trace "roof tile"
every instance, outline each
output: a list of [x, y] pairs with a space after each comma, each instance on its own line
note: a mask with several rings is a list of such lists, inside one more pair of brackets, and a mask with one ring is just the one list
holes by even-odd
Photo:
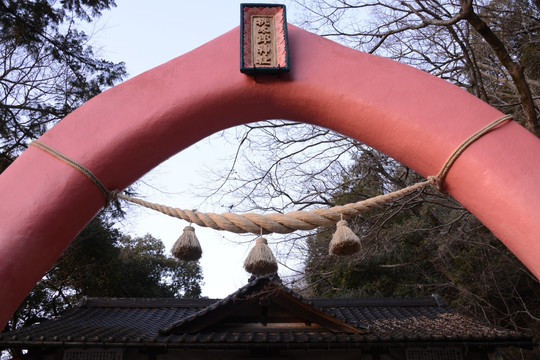
[[[87, 299], [78, 306], [64, 313], [61, 317], [13, 332], [0, 334], [0, 347], [27, 347], [59, 344], [68, 347], [84, 341], [87, 346], [102, 346], [108, 343], [122, 342], [128, 344], [148, 343], [157, 345], [166, 343], [169, 347], [179, 346], [184, 347], [190, 344], [235, 344], [268, 343], [307, 344], [328, 344], [332, 343], [351, 344], [394, 342], [424, 342], [429, 341], [480, 342], [493, 341], [499, 343], [530, 342], [532, 337], [520, 333], [488, 326], [456, 313], [436, 298], [394, 299], [309, 299], [313, 306], [349, 324], [368, 324], [371, 333], [367, 335], [329, 332], [323, 329], [315, 330], [292, 330], [288, 329], [259, 331], [240, 329], [232, 331], [215, 328], [195, 334], [160, 335], [159, 331], [174, 324], [201, 316], [248, 293], [249, 287], [244, 287], [224, 300], [196, 299]], [[291, 295], [296, 296], [291, 290], [286, 289]]]

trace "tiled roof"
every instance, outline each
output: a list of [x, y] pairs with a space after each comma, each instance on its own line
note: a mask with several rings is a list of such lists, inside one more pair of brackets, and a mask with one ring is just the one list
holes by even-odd
[[244, 348], [258, 344], [282, 344], [288, 348], [345, 347], [349, 348], [367, 346], [395, 346], [406, 343], [415, 344], [439, 342], [443, 345], [457, 344], [493, 346], [513, 345], [524, 346], [531, 344], [531, 338], [521, 333], [490, 327], [453, 312], [436, 297], [405, 299], [302, 299], [284, 286], [277, 284], [280, 289], [317, 308], [345, 323], [369, 329], [369, 333], [360, 334], [331, 331], [322, 327], [310, 329], [292, 329], [260, 326], [256, 329], [216, 327], [207, 328], [195, 333], [169, 333], [165, 335], [162, 331], [197, 320], [204, 319], [205, 315], [238, 301], [262, 284], [276, 282], [267, 278], [259, 278], [223, 300], [199, 299], [116, 299], [90, 298], [57, 318], [14, 332], [0, 334], [0, 348], [16, 347], [27, 348], [38, 346], [90, 347], [95, 346], [103, 347], [128, 346], [199, 348]]
[[[164, 335], [177, 334], [184, 332], [192, 333], [194, 328], [198, 333], [202, 328], [217, 322], [216, 318], [224, 319], [247, 310], [246, 303], [256, 303], [260, 309], [260, 302], [265, 302], [267, 310], [271, 308], [269, 304], [273, 303], [283, 311], [280, 316], [282, 322], [284, 317], [293, 318], [300, 319], [304, 322], [312, 322], [326, 327], [334, 332], [339, 331], [349, 333], [366, 333], [368, 327], [352, 317], [344, 318], [328, 312], [323, 308], [314, 306], [311, 302], [305, 300], [299, 295], [290, 289], [282, 285], [279, 277], [271, 275], [263, 277], [253, 277], [248, 284], [224, 299], [217, 301], [203, 310], [184, 318], [159, 332]], [[260, 316], [252, 316], [252, 320], [261, 321]], [[271, 321], [272, 315], [267, 314], [267, 321]]]

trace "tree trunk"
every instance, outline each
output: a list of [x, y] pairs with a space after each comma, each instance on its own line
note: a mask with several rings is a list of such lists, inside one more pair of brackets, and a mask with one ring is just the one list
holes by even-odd
[[521, 104], [525, 113], [525, 126], [534, 134], [540, 138], [540, 123], [537, 117], [534, 105], [532, 94], [529, 86], [525, 78], [523, 66], [512, 59], [504, 44], [484, 21], [475, 13], [471, 2], [466, 0], [461, 0], [462, 11], [466, 14], [465, 18], [475, 29], [489, 45], [503, 65], [507, 70], [512, 78], [520, 97]]

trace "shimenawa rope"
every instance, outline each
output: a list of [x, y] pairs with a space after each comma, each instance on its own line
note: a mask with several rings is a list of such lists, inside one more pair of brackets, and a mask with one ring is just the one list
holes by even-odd
[[310, 230], [320, 226], [328, 226], [336, 224], [340, 220], [345, 219], [377, 206], [389, 202], [430, 185], [442, 191], [442, 185], [450, 168], [456, 160], [467, 147], [500, 124], [512, 118], [512, 115], [505, 115], [484, 127], [472, 135], [459, 145], [447, 160], [436, 176], [430, 176], [424, 181], [394, 192], [378, 196], [355, 203], [324, 209], [317, 209], [309, 211], [296, 211], [285, 214], [278, 213], [263, 215], [252, 213], [241, 214], [227, 213], [222, 214], [204, 213], [193, 210], [185, 210], [153, 203], [123, 194], [116, 190], [110, 192], [92, 172], [79, 163], [42, 142], [34, 139], [30, 144], [52, 155], [78, 170], [90, 179], [100, 190], [108, 201], [119, 198], [201, 226], [219, 230], [224, 230], [236, 233], [248, 233], [261, 234], [261, 228], [263, 233], [288, 233], [298, 230]]
[[465, 140], [465, 141], [458, 146], [446, 161], [443, 166], [439, 172], [435, 177], [436, 182], [435, 186], [436, 186], [438, 190], [442, 191], [442, 184], [449, 170], [454, 163], [467, 147], [484, 135], [499, 125], [508, 120], [512, 119], [512, 115], [505, 115], [497, 119], [478, 131]]
[[217, 214], [199, 212], [195, 210], [185, 210], [149, 202], [118, 193], [117, 197], [174, 217], [182, 219], [200, 226], [237, 233], [250, 233], [259, 234], [262, 228], [264, 234], [273, 233], [290, 233], [297, 230], [310, 230], [322, 226], [332, 226], [343, 218], [347, 218], [406, 195], [435, 182], [429, 178], [428, 180], [394, 192], [378, 196], [355, 203], [332, 207], [327, 209], [323, 208], [309, 211], [297, 211], [284, 214], [276, 213], [264, 215], [252, 213], [240, 214], [229, 213]]

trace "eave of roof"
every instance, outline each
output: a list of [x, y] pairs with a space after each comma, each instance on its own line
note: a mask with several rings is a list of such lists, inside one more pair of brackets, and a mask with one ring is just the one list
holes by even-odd
[[500, 346], [514, 346], [525, 347], [533, 345], [529, 335], [487, 326], [453, 312], [444, 304], [432, 297], [409, 299], [304, 299], [285, 287], [283, 292], [306, 304], [311, 304], [321, 311], [347, 324], [361, 324], [369, 326], [371, 334], [334, 333], [326, 329], [301, 330], [297, 331], [269, 329], [257, 331], [211, 329], [194, 334], [184, 333], [165, 335], [158, 331], [185, 323], [189, 319], [204, 319], [206, 315], [247, 294], [255, 285], [274, 280], [263, 278], [249, 284], [223, 300], [197, 299], [88, 299], [75, 308], [64, 313], [61, 317], [10, 333], [0, 334], [0, 348], [65, 347], [107, 348], [118, 347], [204, 349], [246, 349], [261, 346], [295, 349], [336, 348], [349, 348], [439, 345], [450, 346], [460, 345], [489, 347]]

